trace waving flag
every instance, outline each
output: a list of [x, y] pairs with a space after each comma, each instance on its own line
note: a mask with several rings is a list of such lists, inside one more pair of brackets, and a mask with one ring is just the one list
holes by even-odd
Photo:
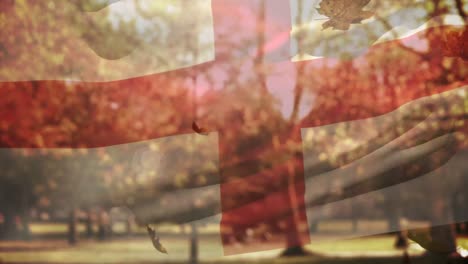
[[[213, 59], [213, 41], [211, 7], [209, 1], [195, 1], [190, 6], [183, 5], [183, 1], [122, 1], [55, 1], [40, 3], [33, 1], [4, 1], [3, 5], [5, 10], [1, 36], [15, 35], [15, 38], [3, 38], [2, 45], [3, 55], [1, 81], [60, 80], [79, 80], [87, 82], [121, 80], [170, 70], [201, 63]], [[196, 59], [191, 57], [194, 50], [200, 50]], [[198, 15], [186, 16], [183, 12], [196, 12]], [[171, 47], [170, 53], [160, 47]], [[42, 16], [42, 12], [49, 12], [50, 16]], [[38, 62], [25, 67], [32, 60]], [[168, 19], [178, 22], [169, 24]], [[191, 8], [196, 11], [186, 10]]]
[[[125, 205], [132, 209], [140, 223], [216, 223], [219, 234], [219, 254], [235, 254], [285, 247], [277, 242], [239, 248], [231, 245], [233, 240], [244, 241], [248, 233], [266, 241], [271, 234], [283, 236], [288, 248], [315, 241], [314, 230], [317, 223], [330, 218], [384, 218], [388, 208], [399, 213], [420, 209], [407, 217], [431, 221], [435, 226], [466, 220], [468, 215], [460, 209], [455, 220], [443, 217], [452, 188], [465, 184], [466, 167], [463, 163], [466, 131], [466, 32], [465, 21], [456, 6], [427, 6], [419, 1], [361, 1], [354, 14], [347, 14], [345, 1], [281, 1], [224, 0], [170, 1], [128, 1], [5, 1], [0, 4], [2, 29], [0, 47], [0, 141], [5, 170], [20, 175], [17, 168], [24, 167], [20, 181], [42, 185], [57, 182], [62, 187], [54, 189], [57, 197], [69, 193], [69, 204], [76, 206], [93, 205], [112, 206]], [[436, 188], [442, 211], [434, 217], [418, 203], [425, 202], [424, 193], [433, 188], [440, 177], [448, 181], [446, 188]], [[348, 237], [402, 230], [401, 225], [375, 230], [359, 228], [336, 237]], [[368, 203], [366, 208], [375, 208], [375, 213], [359, 211], [365, 201], [381, 199], [388, 205], [385, 210], [380, 203]], [[196, 133], [192, 127], [203, 127], [208, 133]], [[399, 200], [404, 193], [415, 193], [414, 197]], [[16, 183], [6, 176], [5, 187]]]

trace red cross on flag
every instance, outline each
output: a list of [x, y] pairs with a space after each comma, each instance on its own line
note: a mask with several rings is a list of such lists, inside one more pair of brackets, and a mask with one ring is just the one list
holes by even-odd
[[[468, 54], [465, 7], [455, 1], [255, 0], [160, 0], [19, 1], [5, 0], [0, 3], [0, 132], [2, 188], [19, 191], [5, 192], [5, 199], [23, 209], [39, 207], [41, 197], [57, 210], [75, 208], [129, 206], [140, 223], [202, 223], [215, 228], [217, 247], [200, 245], [201, 254], [231, 255], [280, 248], [292, 248], [327, 239], [340, 239], [399, 231], [409, 227], [399, 223], [404, 218], [410, 227], [437, 226], [466, 221], [468, 214], [456, 201], [467, 197], [466, 135]], [[13, 198], [19, 193], [28, 199], [23, 203]]]

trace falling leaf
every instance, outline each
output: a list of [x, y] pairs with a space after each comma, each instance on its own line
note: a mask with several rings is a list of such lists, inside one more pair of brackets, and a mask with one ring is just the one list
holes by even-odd
[[199, 127], [196, 123], [195, 120], [192, 124], [192, 129], [197, 133], [203, 135], [208, 135], [208, 131], [204, 128]]
[[333, 29], [344, 30], [348, 30], [351, 24], [359, 24], [363, 20], [373, 16], [374, 12], [365, 11], [361, 9], [368, 4], [371, 0], [323, 0], [320, 5], [317, 9], [320, 14], [327, 16], [330, 20], [326, 21], [322, 26], [323, 29], [326, 29], [330, 27]]
[[160, 252], [166, 254], [168, 254], [167, 250], [165, 248], [160, 242], [160, 237], [156, 235], [156, 233], [154, 229], [152, 229], [148, 224], [147, 227], [147, 231], [150, 238], [155, 249]]

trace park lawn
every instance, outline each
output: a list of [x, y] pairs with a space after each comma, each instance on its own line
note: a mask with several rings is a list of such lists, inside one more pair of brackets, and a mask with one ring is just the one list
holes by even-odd
[[[30, 224], [30, 230], [33, 235], [55, 234], [66, 234], [67, 230], [67, 225], [63, 223], [47, 222], [41, 223], [43, 222], [39, 223], [34, 223]], [[78, 224], [77, 228], [78, 232], [84, 232], [85, 230], [85, 225], [83, 224]]]
[[[30, 224], [30, 229], [33, 235], [57, 235], [61, 234], [66, 235], [68, 227], [66, 223], [54, 222], [36, 222]], [[157, 230], [162, 233], [171, 233], [176, 234], [182, 232], [182, 228], [177, 225], [157, 225]], [[113, 225], [112, 229], [115, 234], [122, 234], [126, 232], [126, 227], [124, 222], [118, 222]], [[146, 227], [133, 226], [131, 231], [135, 234], [147, 234]], [[206, 226], [199, 228], [199, 233], [208, 233], [218, 231], [212, 226]], [[85, 224], [80, 223], [76, 226], [79, 233], [84, 233], [86, 229]], [[97, 230], [98, 228], [96, 224], [93, 225], [93, 230]], [[186, 228], [187, 232], [190, 228]]]
[[[92, 241], [83, 241], [75, 247], [68, 246], [65, 242], [52, 248], [37, 250], [31, 248], [25, 251], [0, 252], [0, 258], [3, 262], [12, 263], [143, 263], [160, 262], [183, 263], [189, 255], [188, 240], [181, 238], [174, 237], [163, 240], [164, 244], [169, 252], [168, 256], [155, 251], [150, 242], [146, 239], [117, 240], [100, 243]], [[204, 262], [216, 263], [220, 261], [238, 263], [271, 263], [274, 257], [275, 263], [315, 263], [358, 263], [351, 260], [360, 257], [367, 257], [363, 259], [359, 259], [360, 263], [396, 263], [388, 262], [390, 258], [394, 261], [402, 255], [401, 251], [393, 249], [392, 245], [394, 240], [394, 236], [382, 236], [357, 239], [324, 242], [307, 245], [306, 248], [314, 252], [327, 255], [326, 260], [320, 257], [308, 258], [306, 262], [303, 258], [284, 260], [275, 258], [282, 251], [280, 249], [220, 258], [217, 254], [206, 250], [200, 253], [200, 259]], [[215, 247], [216, 239], [203, 238], [201, 242], [205, 248]], [[468, 246], [468, 238], [459, 240], [460, 245]], [[49, 243], [44, 240], [31, 243]], [[412, 254], [422, 253], [414, 249]], [[10, 242], [1, 242], [2, 246]], [[250, 245], [243, 245], [244, 248]], [[371, 260], [375, 262], [366, 262]]]
[[459, 238], [458, 241], [458, 245], [466, 249], [468, 249], [468, 237], [463, 237], [465, 238]]
[[[122, 239], [103, 242], [97, 242], [93, 240], [82, 240], [77, 246], [71, 247], [63, 240], [34, 240], [30, 242], [0, 242], [0, 262], [15, 263], [145, 263], [159, 262], [184, 263], [189, 255], [189, 245], [188, 238], [171, 236], [163, 237], [165, 245], [170, 255], [162, 255], [155, 251], [147, 238], [142, 236], [134, 239]], [[327, 231], [336, 230], [336, 225], [346, 231], [351, 225], [335, 222], [321, 224], [318, 229], [323, 233], [317, 239], [313, 238], [313, 243], [305, 247], [309, 250], [326, 257], [326, 260], [316, 257], [307, 259], [306, 263], [374, 263], [401, 263], [394, 258], [399, 258], [403, 252], [393, 248], [394, 236], [383, 236], [365, 237], [357, 239], [349, 239], [331, 240], [332, 236], [327, 235]], [[202, 236], [200, 243], [205, 249], [200, 254], [200, 259], [204, 262], [211, 262], [216, 263], [220, 261], [239, 263], [271, 263], [273, 259], [280, 264], [283, 260], [275, 257], [280, 254], [281, 249], [231, 256], [220, 258], [216, 239]], [[33, 235], [48, 234], [66, 234], [67, 225], [63, 223], [32, 223], [31, 228]], [[158, 226], [159, 232], [164, 233], [180, 234], [182, 230], [179, 226], [171, 226]], [[411, 255], [416, 256], [424, 252], [420, 247], [413, 243], [409, 251]], [[113, 228], [116, 233], [124, 233], [125, 224], [121, 223], [116, 223]], [[458, 242], [461, 247], [468, 248], [468, 238], [460, 238]], [[135, 233], [143, 234], [147, 232], [144, 228], [134, 228]], [[290, 259], [285, 263], [302, 263], [303, 259]], [[260, 245], [252, 241], [252, 244], [238, 245], [239, 248]], [[204, 228], [201, 234], [214, 232], [208, 227]], [[84, 232], [85, 226], [81, 223], [78, 227], [80, 232]], [[375, 222], [376, 229], [382, 228], [381, 223]], [[366, 257], [358, 262], [351, 261], [359, 257]], [[411, 263], [419, 263], [415, 261]]]
[[[56, 235], [61, 234], [66, 235], [68, 227], [66, 223], [54, 222], [37, 222], [35, 223], [31, 223], [30, 226], [31, 233], [34, 235], [47, 235], [51, 234]], [[116, 233], [124, 233], [125, 229], [125, 223], [117, 223], [113, 225], [113, 231]], [[86, 229], [85, 224], [79, 223], [77, 226], [77, 232], [84, 233]], [[146, 233], [146, 231], [142, 228], [133, 229], [138, 233]], [[97, 230], [98, 228], [96, 224], [94, 224], [93, 227], [94, 230]]]
[[[33, 234], [41, 235], [54, 234], [66, 234], [67, 228], [67, 224], [58, 222], [34, 222], [30, 224], [30, 228]], [[352, 221], [346, 220], [326, 220], [319, 223], [317, 231], [320, 233], [353, 232], [353, 225]], [[383, 220], [367, 220], [361, 219], [357, 221], [357, 228], [358, 230], [375, 233], [384, 233], [388, 230], [387, 221]], [[184, 230], [183, 226], [166, 224], [168, 225], [160, 225], [154, 226], [159, 233], [169, 233], [178, 234], [189, 231], [189, 227], [187, 225]], [[207, 225], [199, 227], [199, 232], [207, 234], [212, 233], [219, 232], [219, 226], [215, 225]], [[117, 222], [113, 224], [113, 232], [117, 234], [121, 234], [126, 232], [126, 225], [122, 222]], [[133, 233], [140, 234], [146, 234], [146, 228], [143, 226], [133, 226], [132, 229]], [[429, 224], [426, 222], [415, 222], [411, 222], [412, 227], [423, 227]], [[82, 223], [78, 223], [78, 232], [85, 232], [85, 225]], [[97, 231], [97, 225], [93, 225], [93, 229]]]
[[[0, 257], [4, 262], [21, 263], [142, 263], [156, 261], [183, 261], [188, 255], [188, 241], [185, 239], [169, 238], [164, 240], [164, 244], [168, 249], [170, 255], [164, 255], [156, 252], [149, 239], [143, 239], [125, 240], [117, 240], [104, 242], [86, 241], [82, 241], [76, 246], [72, 247], [67, 245], [65, 241], [60, 244], [55, 244], [56, 248], [43, 248], [39, 245], [40, 250], [33, 250], [10, 252], [0, 252]], [[201, 258], [214, 259], [209, 254], [201, 254]], [[47, 241], [34, 241], [31, 243], [47, 244]], [[5, 248], [8, 242], [1, 242]], [[214, 243], [205, 240], [201, 243]]]
[[[316, 242], [312, 241], [313, 242], [305, 247], [314, 252], [326, 255], [341, 255], [352, 254], [359, 252], [363, 255], [376, 253], [380, 255], [389, 255], [400, 254], [401, 250], [395, 249], [393, 245], [395, 241], [395, 236], [377, 236], [373, 237], [354, 239], [347, 239], [336, 241], [332, 240], [328, 240]], [[410, 242], [409, 252], [416, 254], [424, 252], [424, 250], [415, 243]]]

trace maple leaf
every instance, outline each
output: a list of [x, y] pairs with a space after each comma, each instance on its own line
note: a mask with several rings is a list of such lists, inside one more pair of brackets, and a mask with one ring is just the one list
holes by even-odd
[[359, 24], [363, 20], [373, 16], [374, 13], [370, 11], [365, 11], [361, 9], [368, 4], [371, 0], [323, 0], [320, 4], [318, 9], [316, 10], [321, 14], [326, 16], [331, 19], [322, 24], [322, 28], [326, 29], [330, 27], [333, 29], [344, 30], [348, 30], [351, 24]]
[[160, 239], [158, 235], [157, 237], [155, 230], [153, 229], [148, 225], [147, 226], [147, 231], [150, 238], [155, 249], [162, 253], [168, 254], [167, 251], [164, 246], [160, 243]]

